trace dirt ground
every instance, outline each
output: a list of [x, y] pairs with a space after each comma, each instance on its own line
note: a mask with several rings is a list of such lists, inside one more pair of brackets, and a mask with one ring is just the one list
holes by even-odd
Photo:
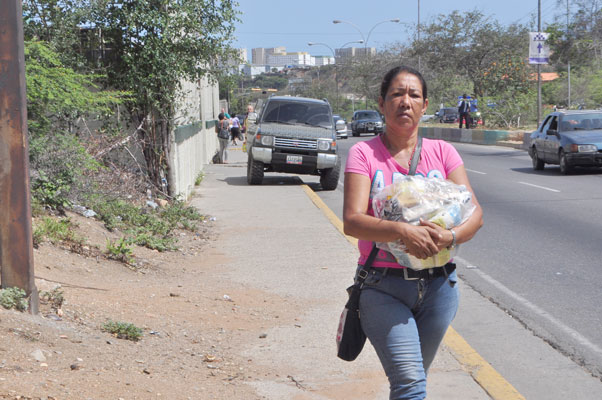
[[[253, 359], [240, 358], [238, 351], [249, 341], [261, 341], [265, 331], [285, 319], [292, 319], [290, 299], [283, 300], [275, 295], [247, 288], [233, 287], [213, 266], [225, 257], [219, 250], [221, 241], [226, 240], [217, 223], [209, 221], [201, 225], [200, 232], [179, 231], [179, 251], [161, 253], [143, 248], [133, 250], [139, 267], [132, 269], [119, 262], [93, 256], [83, 256], [49, 244], [42, 244], [34, 253], [36, 284], [40, 292], [61, 288], [65, 301], [60, 310], [53, 310], [49, 304], [40, 304], [40, 314], [34, 315], [0, 308], [0, 399], [256, 399], [252, 386], [245, 384], [261, 377], [278, 376], [278, 368], [271, 370], [256, 366]], [[68, 214], [78, 225], [77, 231], [100, 249], [105, 249], [107, 239], [115, 239], [117, 234], [106, 231], [100, 222], [74, 214]], [[131, 323], [144, 330], [139, 342], [117, 338], [101, 329], [108, 320]]]

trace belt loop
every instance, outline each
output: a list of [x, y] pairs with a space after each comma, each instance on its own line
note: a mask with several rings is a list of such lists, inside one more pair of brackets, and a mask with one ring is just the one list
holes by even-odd
[[452, 282], [449, 278], [449, 275], [447, 269], [447, 265], [449, 264], [447, 264], [442, 267], [442, 268], [447, 280], [447, 281], [452, 288], [455, 287], [456, 282]]

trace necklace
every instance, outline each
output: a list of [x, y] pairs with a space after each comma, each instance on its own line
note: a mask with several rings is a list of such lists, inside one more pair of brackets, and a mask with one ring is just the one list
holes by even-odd
[[[408, 164], [408, 171], [411, 167], [412, 159], [413, 159], [416, 149], [418, 141], [417, 139], [414, 145], [414, 146], [407, 164]], [[387, 135], [383, 135], [382, 137], [386, 148], [388, 148], [390, 151], [391, 146], [387, 137], [385, 136]]]
[[411, 168], [412, 159], [413, 159], [416, 149], [418, 141], [417, 139], [416, 141], [412, 151], [410, 158], [408, 161], [408, 170], [412, 169]]

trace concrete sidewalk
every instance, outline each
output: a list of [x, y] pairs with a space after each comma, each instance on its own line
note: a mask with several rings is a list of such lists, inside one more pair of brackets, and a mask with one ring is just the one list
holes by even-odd
[[[356, 361], [348, 363], [336, 358], [335, 333], [339, 316], [346, 299], [345, 288], [351, 284], [358, 254], [357, 250], [339, 231], [306, 191], [300, 179], [293, 175], [267, 174], [261, 186], [249, 186], [246, 182], [246, 153], [238, 146], [228, 148], [228, 164], [207, 165], [202, 183], [193, 195], [192, 204], [203, 212], [216, 217], [216, 226], [220, 235], [228, 238], [220, 249], [226, 257], [223, 265], [224, 277], [248, 289], [265, 291], [278, 296], [298, 315], [293, 324], [283, 320], [282, 325], [267, 331], [268, 340], [256, 340], [241, 352], [268, 368], [281, 370], [280, 378], [266, 377], [251, 381], [260, 399], [388, 399], [388, 383], [373, 349], [369, 343]], [[508, 383], [496, 381], [490, 386], [477, 383], [478, 370], [487, 369], [459, 336], [452, 329], [431, 368], [428, 383], [428, 398], [434, 400], [521, 399], [520, 394], [509, 391], [496, 392], [490, 388]]]

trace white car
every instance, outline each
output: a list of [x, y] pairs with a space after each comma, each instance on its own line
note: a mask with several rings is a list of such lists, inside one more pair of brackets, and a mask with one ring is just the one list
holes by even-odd
[[333, 123], [336, 127], [336, 122], [340, 120], [343, 121], [345, 125], [344, 129], [340, 129], [336, 130], [336, 135], [337, 139], [339, 138], [343, 139], [347, 139], [348, 137], [347, 123], [343, 118], [338, 115], [333, 115]]

